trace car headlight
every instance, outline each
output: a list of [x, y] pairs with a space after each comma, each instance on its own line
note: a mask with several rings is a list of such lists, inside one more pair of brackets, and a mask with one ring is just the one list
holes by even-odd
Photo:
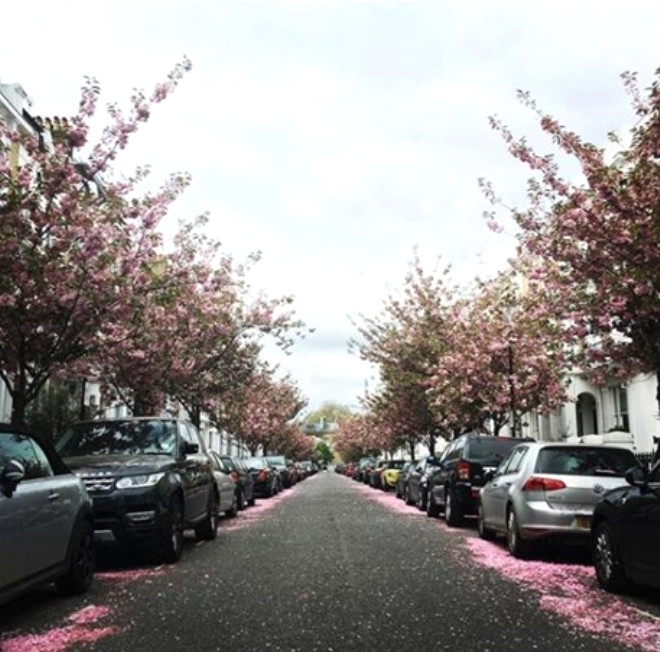
[[127, 476], [117, 479], [116, 486], [119, 489], [135, 488], [144, 487], [155, 486], [165, 474], [163, 473], [156, 473], [152, 474]]

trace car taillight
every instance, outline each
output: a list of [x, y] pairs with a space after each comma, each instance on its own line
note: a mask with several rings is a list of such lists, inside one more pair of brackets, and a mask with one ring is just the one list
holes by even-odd
[[464, 461], [460, 461], [457, 466], [457, 472], [459, 480], [470, 480], [470, 474], [471, 466], [469, 462]]
[[237, 482], [239, 478], [238, 473], [235, 471], [231, 471], [229, 475], [231, 479], [235, 482]]
[[267, 469], [263, 469], [259, 471], [258, 476], [258, 480], [260, 481], [264, 481], [268, 479], [269, 474]]
[[522, 488], [522, 491], [554, 491], [566, 488], [566, 485], [563, 481], [555, 479], [531, 476], [525, 483]]

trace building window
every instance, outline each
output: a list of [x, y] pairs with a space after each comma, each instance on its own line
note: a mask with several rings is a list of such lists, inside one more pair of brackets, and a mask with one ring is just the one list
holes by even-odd
[[628, 408], [627, 389], [623, 386], [620, 386], [613, 388], [615, 412], [615, 420], [616, 418], [615, 428], [626, 432], [630, 432], [630, 426]]

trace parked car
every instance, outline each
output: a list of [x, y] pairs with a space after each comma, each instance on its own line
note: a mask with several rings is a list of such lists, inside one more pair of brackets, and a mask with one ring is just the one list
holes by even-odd
[[626, 471], [634, 467], [640, 468], [634, 454], [627, 448], [546, 442], [529, 442], [515, 447], [482, 488], [479, 503], [478, 530], [481, 538], [491, 538], [498, 534], [505, 535], [509, 552], [516, 557], [525, 557], [530, 553], [534, 542], [545, 540], [569, 541], [588, 545], [594, 508], [606, 491], [624, 485]]
[[625, 473], [626, 485], [606, 493], [594, 509], [591, 525], [591, 545], [597, 580], [602, 588], [614, 592], [624, 590], [632, 582], [660, 589], [660, 556], [658, 552], [660, 545], [660, 466], [657, 462], [648, 473], [641, 467], [633, 467]]
[[279, 475], [281, 488], [290, 488], [294, 483], [294, 478], [290, 469], [288, 461], [285, 456], [267, 456], [265, 458], [270, 466], [275, 468]]
[[425, 510], [427, 503], [429, 477], [438, 465], [438, 460], [435, 456], [431, 455], [417, 463], [409, 474], [404, 496], [405, 503], [411, 505], [415, 504], [421, 510]]
[[236, 482], [231, 478], [229, 468], [226, 466], [218, 453], [214, 451], [208, 451], [212, 461], [213, 471], [217, 486], [219, 495], [218, 511], [227, 517], [232, 518], [236, 516], [238, 512], [238, 496]]
[[264, 457], [253, 457], [245, 459], [245, 464], [254, 481], [254, 491], [257, 496], [266, 497], [272, 497], [278, 493], [278, 479], [276, 471], [272, 469]]
[[474, 433], [466, 433], [451, 441], [443, 451], [436, 469], [429, 477], [429, 500], [426, 506], [428, 516], [438, 516], [442, 511], [448, 525], [457, 526], [461, 524], [465, 516], [477, 516], [478, 502], [480, 489], [485, 483], [485, 472], [494, 471], [515, 446], [524, 441], [534, 441], [517, 438], [503, 437]]
[[384, 491], [388, 491], [396, 486], [400, 474], [406, 462], [404, 459], [396, 459], [394, 460], [388, 460], [385, 465], [381, 473], [380, 480], [380, 486]]
[[127, 417], [117, 419], [81, 422], [70, 426], [56, 442], [56, 448], [69, 467], [82, 478], [93, 501], [95, 537], [97, 543], [145, 547], [154, 552], [160, 560], [170, 563], [176, 562], [182, 554], [184, 529], [194, 529], [198, 539], [213, 540], [217, 535], [219, 497], [211, 462], [200, 434], [193, 424], [181, 419], [147, 417]]
[[229, 471], [230, 478], [235, 482], [237, 495], [237, 506], [240, 512], [248, 506], [254, 506], [256, 497], [254, 486], [254, 480], [247, 467], [244, 460], [228, 455], [219, 455], [220, 458], [224, 465]]
[[60, 591], [73, 594], [83, 593], [89, 588], [93, 580], [95, 557], [92, 502], [82, 481], [69, 470], [55, 451], [33, 432], [0, 423], [0, 604], [5, 603], [41, 584], [55, 582]]
[[369, 475], [368, 483], [371, 487], [379, 489], [382, 488], [381, 478], [382, 472], [386, 469], [387, 460], [379, 460], [376, 464], [371, 471]]
[[405, 462], [397, 478], [395, 489], [395, 494], [397, 498], [404, 499], [409, 476], [414, 470], [417, 463], [413, 460]]

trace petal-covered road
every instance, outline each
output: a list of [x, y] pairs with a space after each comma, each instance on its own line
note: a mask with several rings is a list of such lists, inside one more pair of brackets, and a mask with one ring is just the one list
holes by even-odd
[[[464, 538], [464, 550], [456, 553], [458, 561], [473, 568], [477, 565], [496, 571], [504, 578], [534, 592], [540, 609], [560, 616], [568, 627], [606, 637], [618, 646], [627, 646], [651, 652], [660, 651], [660, 616], [645, 611], [622, 598], [603, 591], [597, 585], [593, 568], [590, 564], [564, 563], [555, 559], [519, 560], [509, 555], [502, 543], [480, 540], [470, 529], [450, 529], [443, 521], [438, 520], [438, 526], [455, 536]], [[391, 493], [380, 492], [360, 483], [356, 483], [362, 493], [368, 498], [394, 511], [409, 515], [426, 517], [425, 513], [397, 498]], [[660, 604], [660, 595], [657, 602], [648, 606], [656, 610]]]
[[387, 494], [329, 472], [319, 474], [296, 487], [222, 522], [217, 541], [200, 543], [188, 538], [182, 559], [177, 565], [154, 567], [128, 556], [107, 559], [88, 595], [63, 599], [45, 589], [3, 607], [0, 613], [0, 651], [5, 652], [61, 652], [87, 649], [108, 652], [139, 650], [199, 650], [366, 651], [386, 649], [421, 652], [441, 650], [526, 652], [565, 649], [600, 652], [604, 649], [660, 650], [660, 605], [654, 596], [620, 598], [601, 591], [596, 585], [591, 567], [583, 560], [562, 559], [522, 562], [510, 558], [501, 544], [480, 541], [471, 527], [453, 529]]

